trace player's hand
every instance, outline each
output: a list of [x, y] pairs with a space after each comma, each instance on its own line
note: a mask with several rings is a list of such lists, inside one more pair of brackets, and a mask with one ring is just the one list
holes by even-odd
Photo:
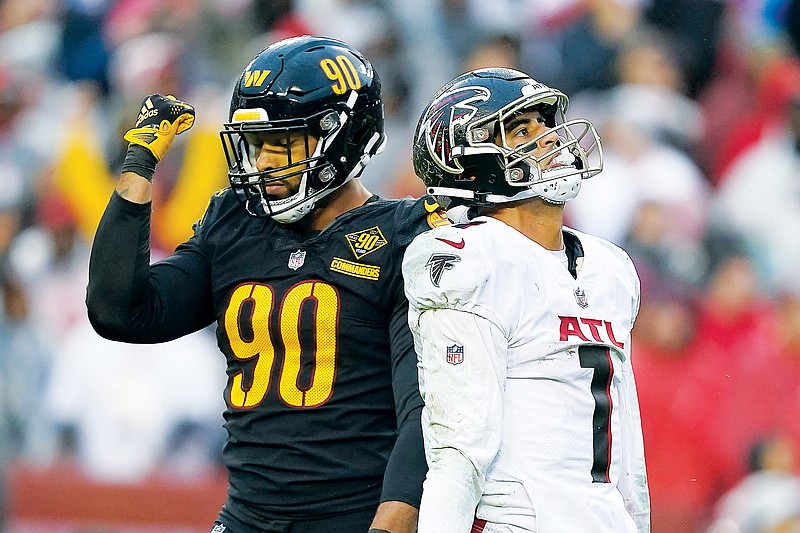
[[170, 148], [176, 136], [192, 127], [195, 119], [195, 110], [189, 103], [178, 100], [172, 95], [153, 94], [145, 98], [143, 102], [134, 127], [127, 132], [124, 137], [130, 144], [144, 147], [155, 157], [156, 161], [160, 161]]

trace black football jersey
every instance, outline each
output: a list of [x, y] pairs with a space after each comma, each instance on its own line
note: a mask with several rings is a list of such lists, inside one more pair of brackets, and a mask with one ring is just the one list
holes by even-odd
[[[125, 223], [132, 225], [139, 207], [114, 195], [95, 238], [87, 302], [97, 330], [109, 337], [130, 342], [162, 342], [216, 322], [218, 344], [227, 361], [225, 426], [229, 436], [223, 452], [230, 483], [227, 508], [242, 519], [316, 517], [375, 506], [382, 497], [417, 504], [425, 469], [421, 442], [413, 444], [419, 449], [390, 469], [395, 479], [391, 481], [386, 467], [402, 425], [410, 424], [417, 439], [421, 403], [416, 382], [416, 357], [408, 324], [401, 268], [404, 249], [417, 234], [446, 221], [430, 198], [393, 200], [376, 198], [342, 215], [323, 232], [305, 233], [267, 218], [247, 217], [231, 192], [226, 189], [213, 197], [193, 236], [171, 256], [150, 266], [123, 267], [131, 245], [122, 243]], [[115, 320], [97, 320], [103, 312], [124, 315]], [[128, 269], [131, 280], [120, 279], [119, 268]], [[141, 257], [143, 227], [137, 229]], [[99, 296], [116, 290], [127, 294]]]

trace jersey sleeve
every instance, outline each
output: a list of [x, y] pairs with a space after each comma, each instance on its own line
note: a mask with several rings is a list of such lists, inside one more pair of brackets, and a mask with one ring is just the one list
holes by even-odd
[[630, 257], [626, 255], [626, 260], [634, 280], [634, 294], [632, 304], [632, 317], [631, 324], [635, 323], [640, 308], [641, 298], [641, 285], [640, 280], [636, 272], [635, 267]]
[[506, 373], [507, 330], [496, 310], [494, 262], [486, 259], [490, 253], [483, 249], [474, 230], [450, 226], [435, 229], [419, 235], [408, 247], [403, 263], [405, 289], [409, 302], [409, 322], [416, 346], [420, 388], [425, 405], [422, 414], [422, 428], [428, 467], [420, 510], [419, 533], [469, 531], [484, 486], [486, 470], [499, 449], [502, 421], [502, 394]]
[[449, 309], [432, 309], [421, 313], [417, 327], [413, 329], [418, 348], [420, 386], [425, 404], [422, 417], [422, 425], [429, 468], [424, 487], [418, 529], [419, 533], [440, 533], [469, 531], [484, 487], [486, 470], [499, 449], [502, 430], [502, 396], [506, 375], [506, 339], [496, 326], [489, 321], [471, 313]]
[[91, 252], [86, 302], [90, 321], [99, 334], [111, 340], [138, 343], [155, 343], [169, 341], [203, 328], [213, 322], [213, 311], [210, 299], [209, 267], [200, 247], [201, 238], [197, 233], [171, 256], [150, 266], [150, 204], [137, 204], [127, 201], [114, 191], [98, 227]]
[[[624, 464], [619, 486], [627, 510], [634, 520], [640, 533], [650, 533], [650, 499], [646, 472], [645, 455], [638, 395], [631, 358], [633, 351], [630, 342], [625, 349], [626, 355], [623, 365], [623, 375], [621, 395], [622, 409], [622, 442], [625, 447], [623, 455]], [[623, 267], [632, 287], [631, 304], [631, 324], [633, 324], [638, 314], [640, 302], [640, 281], [634, 265], [628, 254], [623, 251]]]
[[650, 533], [650, 502], [644, 451], [644, 447], [638, 398], [633, 370], [628, 359], [623, 369], [623, 381], [621, 399], [623, 403], [622, 410], [622, 439], [624, 448], [623, 457], [624, 462], [619, 484], [619, 489], [623, 497], [626, 509], [634, 520], [640, 533]]
[[408, 247], [403, 262], [403, 274], [410, 310], [409, 320], [413, 321], [422, 311], [436, 309], [453, 309], [475, 314], [490, 321], [507, 333], [497, 312], [495, 262], [488, 257], [492, 252], [484, 249], [476, 239], [464, 236], [469, 233], [456, 226], [445, 226], [424, 233], [416, 237]]

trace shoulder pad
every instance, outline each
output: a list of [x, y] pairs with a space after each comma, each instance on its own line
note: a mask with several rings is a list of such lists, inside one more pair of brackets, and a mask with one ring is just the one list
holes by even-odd
[[239, 205], [235, 195], [229, 187], [225, 187], [215, 192], [210, 198], [203, 214], [199, 220], [193, 226], [194, 233], [197, 233], [209, 223], [219, 218], [221, 212], [226, 211], [234, 207]]
[[441, 308], [453, 308], [475, 313], [494, 320], [494, 304], [493, 299], [495, 279], [494, 261], [489, 258], [480, 238], [475, 233], [456, 226], [443, 226], [424, 233], [415, 238], [406, 251], [403, 263], [403, 272], [409, 304], [417, 310]]

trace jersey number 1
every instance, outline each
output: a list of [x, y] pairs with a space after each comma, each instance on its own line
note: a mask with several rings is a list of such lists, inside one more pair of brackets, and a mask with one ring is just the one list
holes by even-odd
[[613, 375], [613, 365], [609, 348], [601, 346], [583, 345], [578, 348], [580, 364], [582, 368], [591, 368], [593, 372], [591, 384], [591, 390], [595, 404], [593, 415], [593, 460], [591, 472], [593, 483], [610, 483], [609, 470], [612, 439], [611, 432], [611, 417], [612, 403], [610, 391]]

